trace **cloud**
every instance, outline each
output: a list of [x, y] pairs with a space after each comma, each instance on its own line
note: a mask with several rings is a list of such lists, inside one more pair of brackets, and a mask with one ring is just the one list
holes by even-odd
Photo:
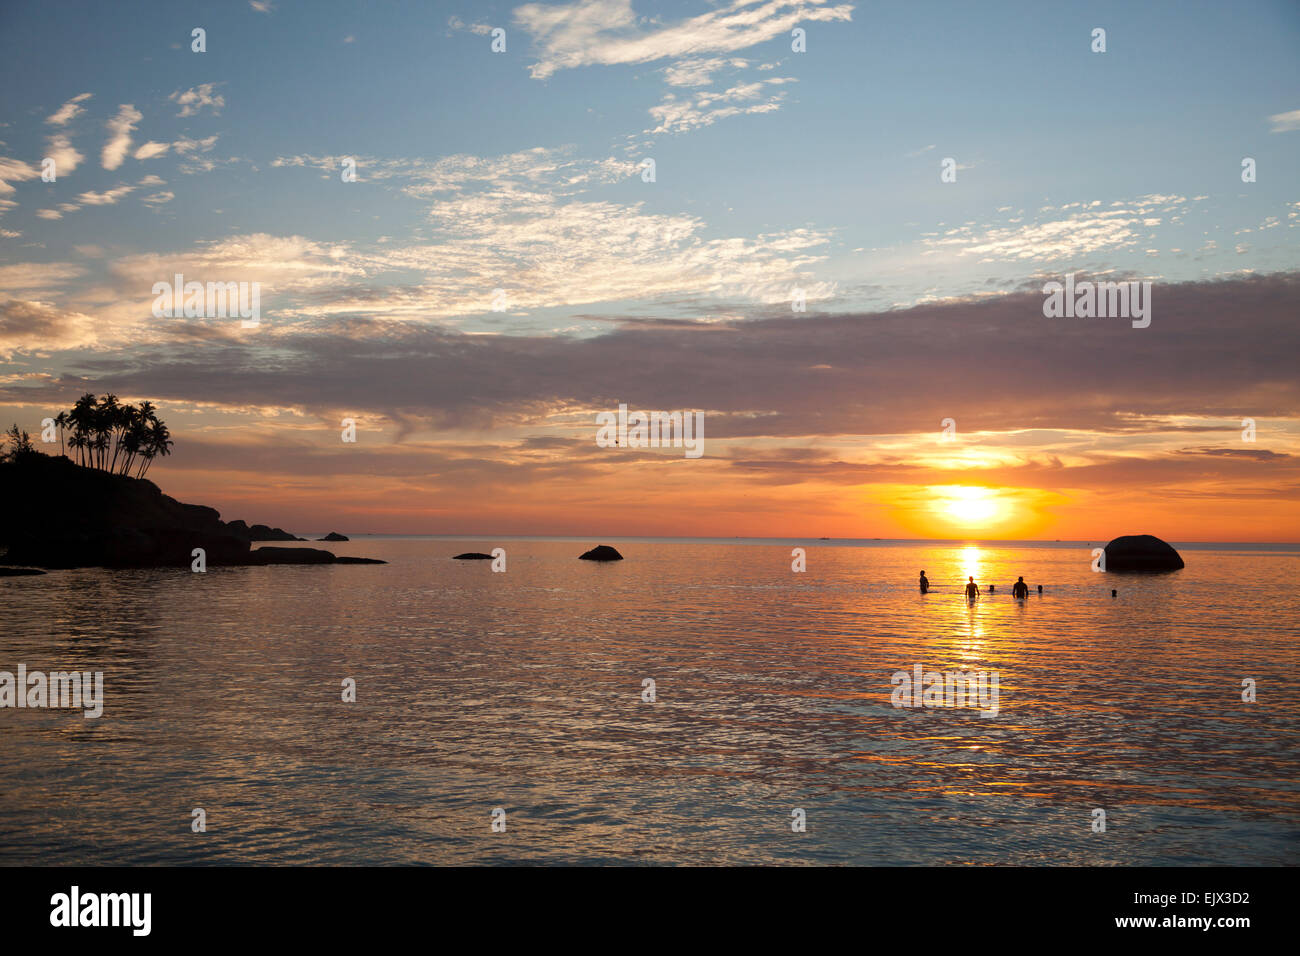
[[707, 86], [711, 83], [713, 74], [723, 69], [744, 69], [749, 62], [742, 58], [714, 57], [716, 58], [688, 58], [675, 63], [664, 69], [665, 80], [669, 85], [685, 87]]
[[[828, 234], [805, 228], [748, 237], [705, 238], [704, 221], [692, 216], [648, 213], [643, 204], [587, 200], [580, 195], [592, 185], [622, 181], [637, 173], [637, 165], [622, 160], [573, 160], [561, 151], [537, 148], [497, 157], [452, 156], [432, 164], [357, 158], [359, 175], [427, 201], [432, 241], [349, 252], [373, 279], [387, 272], [416, 276], [409, 284], [339, 290], [331, 300], [301, 307], [301, 315], [347, 314], [452, 320], [490, 312], [494, 289], [506, 288], [510, 311], [674, 295], [742, 298], [748, 301], [785, 301], [794, 282], [808, 285], [810, 299], [827, 291], [811, 281], [810, 266], [824, 258]], [[338, 169], [339, 157], [277, 157], [272, 166]]]
[[1034, 260], [1045, 262], [1068, 260], [1107, 250], [1134, 248], [1149, 235], [1145, 230], [1161, 221], [1148, 215], [1153, 211], [1176, 213], [1187, 200], [1179, 196], [1148, 195], [1099, 209], [1100, 201], [1070, 203], [1060, 207], [1044, 206], [1038, 212], [1057, 214], [1036, 222], [1019, 224], [1019, 218], [1004, 226], [982, 226], [964, 225], [950, 229], [942, 236], [930, 236], [921, 242], [931, 253], [979, 257], [979, 261]]
[[[154, 175], [148, 175], [136, 184], [121, 184], [111, 189], [102, 192], [90, 191], [83, 192], [74, 197], [74, 201], [60, 203], [57, 210], [45, 209], [37, 211], [37, 217], [49, 220], [57, 220], [62, 218], [64, 213], [71, 213], [87, 206], [108, 206], [115, 205], [140, 187], [165, 185], [165, 181]], [[175, 196], [170, 193], [158, 193], [157, 196], [167, 195], [167, 199], [155, 199], [154, 202], [164, 202]]]
[[183, 91], [178, 90], [169, 95], [168, 99], [183, 107], [177, 117], [187, 117], [199, 114], [204, 107], [209, 107], [214, 115], [218, 115], [225, 105], [224, 97], [219, 94], [214, 94], [213, 90], [220, 83], [206, 83], [191, 89]]
[[491, 32], [492, 28], [489, 24], [477, 23], [470, 24], [456, 16], [451, 16], [448, 21], [449, 28], [453, 30], [467, 30], [475, 34], [486, 36]]
[[0, 303], [0, 354], [8, 358], [17, 352], [32, 353], [45, 353], [92, 344], [95, 340], [93, 317], [81, 313], [57, 311], [39, 302], [11, 300]]
[[16, 189], [9, 183], [34, 179], [40, 177], [40, 172], [38, 168], [22, 161], [10, 158], [0, 157], [0, 196], [14, 193]]
[[668, 24], [636, 16], [629, 0], [576, 0], [572, 3], [552, 5], [529, 3], [514, 9], [514, 22], [531, 36], [541, 58], [529, 68], [533, 78], [545, 79], [559, 70], [597, 64], [603, 65], [643, 63], [666, 58], [674, 59], [733, 53], [781, 36], [789, 37], [792, 28], [813, 22], [850, 21], [852, 4], [826, 6], [822, 0], [773, 0], [757, 6], [753, 0], [736, 0], [716, 10]]
[[53, 263], [19, 263], [7, 265], [0, 265], [0, 288], [9, 293], [21, 291], [31, 294], [38, 293], [43, 297], [49, 297], [71, 280], [80, 277], [84, 271], [81, 267], [71, 263], [51, 262]]
[[66, 102], [53, 114], [46, 119], [46, 123], [63, 126], [84, 112], [84, 108], [79, 104], [92, 97], [91, 93], [87, 92], [74, 97]]
[[1285, 453], [1279, 453], [1265, 449], [1244, 449], [1202, 446], [1197, 448], [1180, 449], [1179, 454], [1219, 457], [1234, 457], [1262, 461], [1270, 461], [1295, 457]]
[[774, 78], [768, 80], [742, 84], [720, 92], [698, 92], [688, 99], [679, 99], [673, 94], [667, 95], [661, 104], [648, 110], [659, 125], [646, 133], [656, 134], [668, 132], [679, 133], [711, 125], [720, 119], [737, 115], [764, 113], [778, 110], [785, 95], [782, 91], [764, 98], [763, 94], [765, 85], [781, 82], [784, 78]]
[[89, 205], [94, 206], [113, 205], [130, 193], [137, 187], [124, 184], [103, 192], [86, 191], [76, 197], [77, 202], [83, 206]]
[[[597, 336], [518, 335], [474, 336], [427, 324], [343, 316], [323, 326], [293, 327], [284, 334], [198, 348], [193, 341], [149, 347], [135, 338], [118, 353], [100, 355], [96, 367], [106, 389], [217, 405], [340, 408], [383, 416], [395, 413], [427, 427], [515, 427], [561, 411], [612, 407], [633, 395], [640, 408], [705, 408], [712, 438], [818, 441], [849, 437], [877, 457], [889, 454], [887, 437], [902, 433], [937, 434], [941, 419], [954, 416], [967, 443], [980, 433], [1055, 429], [1077, 432], [1075, 448], [1062, 436], [1038, 441], [1068, 462], [1093, 460], [1099, 435], [1167, 434], [1174, 456], [1184, 433], [1176, 423], [1219, 418], [1224, 435], [1239, 434], [1243, 414], [1265, 420], [1300, 419], [1300, 384], [1293, 372], [1299, 346], [1300, 273], [1161, 286], [1159, 310], [1178, 320], [1137, 331], [1126, 322], [1045, 319], [1040, 294], [1016, 294], [985, 301], [938, 304], [866, 315], [855, 313], [700, 324], [618, 325]], [[238, 248], [201, 246], [197, 256], [135, 259], [122, 276], [140, 290], [178, 270], [198, 278], [256, 278], [261, 267], [326, 288], [352, 260], [347, 251], [315, 247], [305, 240], [245, 237]], [[1232, 315], [1233, 361], [1223, 361], [1224, 315]], [[1259, 467], [1259, 462], [1200, 455], [1229, 467]], [[1008, 342], [1032, 342], [1032, 362]], [[1046, 457], [1035, 465], [1044, 472], [1054, 467]], [[206, 255], [214, 268], [197, 273]], [[936, 442], [934, 456], [952, 455]]]
[[82, 154], [74, 148], [66, 135], [60, 134], [53, 134], [48, 139], [46, 158], [54, 159], [54, 167], [56, 174], [61, 176], [72, 173], [84, 158]]
[[1300, 129], [1300, 109], [1282, 113], [1273, 115], [1268, 118], [1272, 125], [1270, 132], [1275, 133], [1287, 132]]
[[171, 147], [171, 144], [150, 141], [141, 145], [135, 152], [134, 157], [137, 160], [143, 160], [160, 156], [166, 154]]
[[275, 9], [270, 0], [249, 0], [249, 4], [251, 9], [257, 12], [264, 13], [270, 13]]
[[122, 104], [116, 117], [108, 121], [106, 125], [111, 136], [104, 146], [102, 152], [102, 167], [107, 170], [115, 170], [121, 166], [129, 151], [131, 143], [131, 133], [143, 115], [130, 104]]

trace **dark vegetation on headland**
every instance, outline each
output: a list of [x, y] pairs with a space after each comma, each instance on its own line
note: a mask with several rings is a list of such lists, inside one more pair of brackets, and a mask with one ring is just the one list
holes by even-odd
[[[180, 502], [162, 493], [152, 481], [128, 473], [139, 464], [137, 473], [142, 475], [155, 456], [168, 454], [171, 444], [163, 426], [154, 445], [137, 444], [140, 416], [152, 413], [152, 405], [146, 404], [120, 417], [115, 425], [105, 418], [97, 425], [82, 425], [67, 414], [60, 429], [71, 430], [71, 446], [84, 465], [64, 455], [49, 456], [34, 448], [28, 433], [11, 427], [0, 452], [0, 499], [9, 505], [0, 526], [0, 562], [44, 568], [102, 567], [106, 568], [192, 567], [194, 549], [201, 548], [208, 566], [240, 566], [278, 564], [386, 563], [375, 559], [337, 557], [327, 550], [299, 548], [251, 548], [252, 542], [267, 540], [301, 540], [281, 530], [239, 521], [223, 522], [215, 509]], [[87, 410], [102, 408], [90, 395]]]

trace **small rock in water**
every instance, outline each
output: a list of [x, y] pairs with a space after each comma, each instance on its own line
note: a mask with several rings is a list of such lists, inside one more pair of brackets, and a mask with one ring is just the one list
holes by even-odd
[[612, 561], [623, 560], [623, 556], [613, 547], [604, 545], [600, 545], [578, 556], [580, 560], [603, 561]]
[[479, 552], [467, 552], [453, 556], [453, 560], [492, 560], [492, 555]]
[[0, 577], [19, 576], [42, 575], [46, 573], [44, 570], [34, 568], [14, 567], [0, 567]]

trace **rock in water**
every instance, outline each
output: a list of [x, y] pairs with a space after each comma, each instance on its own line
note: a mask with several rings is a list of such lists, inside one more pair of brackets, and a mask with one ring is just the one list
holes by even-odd
[[0, 577], [42, 575], [46, 573], [45, 571], [33, 568], [5, 567], [0, 567]]
[[492, 560], [492, 555], [479, 552], [467, 552], [453, 556], [454, 560]]
[[348, 541], [349, 538], [336, 532], [330, 532], [325, 536], [316, 540], [324, 542], [333, 542]]
[[254, 542], [279, 541], [302, 541], [307, 539], [300, 538], [279, 528], [272, 528], [263, 524], [254, 524], [248, 530], [250, 540]]
[[613, 547], [604, 545], [600, 545], [578, 556], [580, 560], [603, 561], [612, 561], [623, 560], [623, 556]]
[[1105, 545], [1105, 571], [1110, 572], [1164, 572], [1182, 569], [1185, 565], [1177, 551], [1165, 541], [1150, 535], [1120, 536]]
[[335, 556], [330, 552], [318, 549], [296, 548], [286, 548], [269, 546], [260, 548], [251, 552], [249, 564], [325, 564], [337, 562]]

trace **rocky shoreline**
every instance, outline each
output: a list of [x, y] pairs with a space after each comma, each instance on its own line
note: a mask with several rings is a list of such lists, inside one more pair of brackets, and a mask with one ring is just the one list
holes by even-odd
[[303, 540], [277, 528], [222, 520], [216, 509], [180, 502], [164, 494], [152, 481], [85, 467], [66, 458], [36, 454], [0, 464], [0, 498], [11, 505], [0, 527], [1, 564], [46, 569], [89, 567], [128, 568], [175, 567], [191, 568], [195, 549], [202, 549], [206, 567], [275, 565], [383, 563], [378, 559], [337, 557], [331, 552], [314, 548], [252, 547], [253, 542]]

